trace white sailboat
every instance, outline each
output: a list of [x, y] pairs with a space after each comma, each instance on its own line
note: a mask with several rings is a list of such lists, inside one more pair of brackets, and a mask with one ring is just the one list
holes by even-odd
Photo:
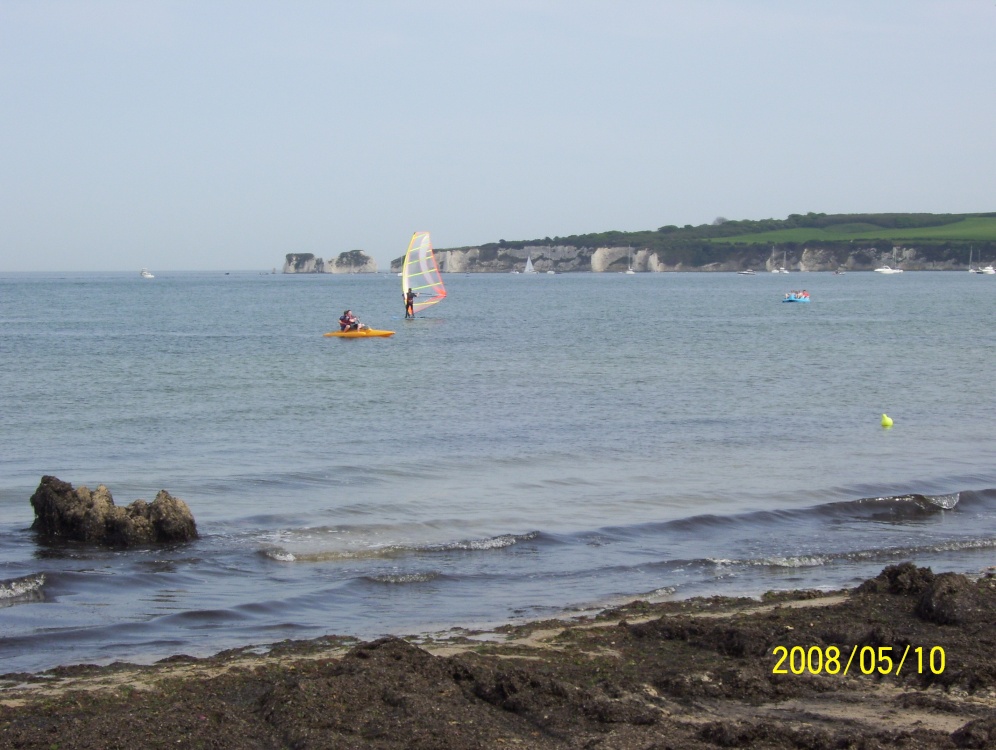
[[624, 272], [627, 274], [634, 274], [636, 273], [633, 267], [632, 262], [632, 251], [630, 248], [628, 258], [628, 269]]
[[984, 270], [973, 266], [972, 264], [973, 248], [974, 247], [970, 246], [970, 255], [969, 259], [968, 268], [969, 273], [978, 274], [984, 273]]
[[530, 256], [527, 256], [527, 260], [523, 273], [528, 274], [532, 274], [536, 273], [533, 267]]

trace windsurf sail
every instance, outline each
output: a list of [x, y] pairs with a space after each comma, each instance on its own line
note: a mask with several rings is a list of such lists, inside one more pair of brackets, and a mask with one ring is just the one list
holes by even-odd
[[429, 232], [414, 232], [404, 259], [402, 274], [402, 291], [404, 295], [410, 288], [419, 295], [414, 301], [414, 311], [417, 312], [442, 300], [447, 296], [433, 251]]

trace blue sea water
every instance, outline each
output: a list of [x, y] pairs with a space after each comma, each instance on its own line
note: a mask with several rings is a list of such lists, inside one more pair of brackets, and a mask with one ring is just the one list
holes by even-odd
[[[70, 663], [147, 662], [177, 653], [207, 655], [226, 648], [331, 634], [369, 637], [491, 625], [592, 609], [627, 600], [850, 586], [899, 561], [976, 574], [996, 564], [996, 343], [996, 280], [967, 273], [735, 275], [718, 273], [510, 275], [445, 275], [449, 297], [414, 321], [404, 321], [400, 281], [395, 275], [292, 275], [192, 273], [136, 274], [5, 274], [0, 284], [0, 672], [35, 671]], [[191, 544], [124, 551], [42, 543], [32, 531], [31, 495], [44, 474], [91, 488], [105, 483], [120, 506], [164, 489], [188, 502], [201, 536]], [[323, 338], [347, 306], [372, 327], [397, 330], [392, 338], [357, 340]], [[785, 292], [805, 286], [813, 298], [809, 305], [779, 304]], [[879, 426], [882, 412], [894, 419], [892, 430]]]

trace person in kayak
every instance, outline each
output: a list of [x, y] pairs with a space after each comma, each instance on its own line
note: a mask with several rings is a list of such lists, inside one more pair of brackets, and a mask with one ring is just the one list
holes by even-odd
[[363, 327], [356, 317], [352, 313], [348, 308], [339, 319], [340, 331], [357, 330], [361, 329]]
[[405, 301], [405, 318], [414, 318], [414, 300], [419, 294], [414, 292], [410, 286], [404, 297]]

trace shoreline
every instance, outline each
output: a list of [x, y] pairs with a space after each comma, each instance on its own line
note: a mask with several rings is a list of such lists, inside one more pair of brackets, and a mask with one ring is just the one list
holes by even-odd
[[177, 655], [144, 667], [123, 663], [61, 667], [41, 673], [0, 675], [0, 733], [4, 746], [58, 748], [166, 746], [240, 748], [298, 747], [459, 748], [525, 747], [550, 748], [879, 747], [927, 748], [988, 747], [996, 744], [996, 581], [991, 572], [976, 580], [956, 573], [936, 574], [908, 563], [892, 566], [855, 589], [835, 592], [799, 591], [771, 593], [759, 599], [712, 597], [654, 603], [636, 601], [589, 616], [502, 626], [490, 631], [456, 630], [440, 635], [360, 641], [336, 636], [229, 650], [204, 659]]

